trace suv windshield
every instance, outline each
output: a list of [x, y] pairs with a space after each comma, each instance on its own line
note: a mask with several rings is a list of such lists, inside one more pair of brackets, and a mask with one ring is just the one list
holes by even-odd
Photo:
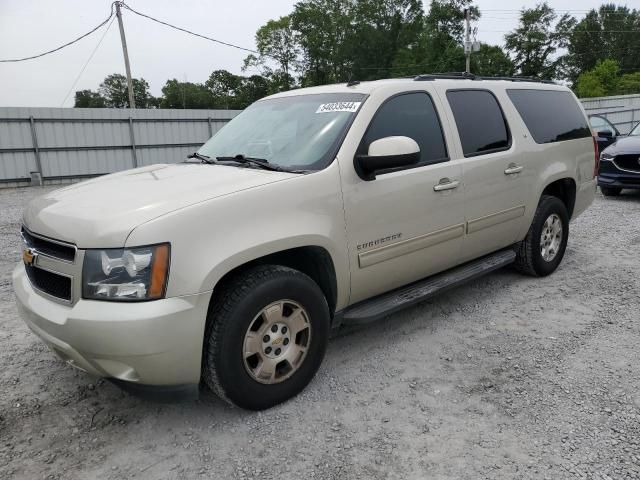
[[256, 102], [232, 120], [200, 148], [198, 153], [214, 159], [218, 157], [233, 157], [239, 155], [267, 160], [271, 164], [289, 169], [316, 170], [324, 168], [331, 162], [348, 127], [364, 99], [366, 95], [354, 93], [342, 94], [311, 94], [269, 99]]
[[640, 123], [639, 123], [632, 129], [628, 135], [631, 136], [640, 136]]

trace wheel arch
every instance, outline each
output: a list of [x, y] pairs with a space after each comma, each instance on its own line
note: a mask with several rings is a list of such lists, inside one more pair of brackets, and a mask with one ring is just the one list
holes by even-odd
[[553, 196], [559, 198], [564, 203], [570, 218], [572, 218], [576, 200], [576, 183], [574, 179], [570, 177], [563, 177], [550, 182], [545, 186], [539, 196], [539, 200], [545, 195]]
[[309, 276], [321, 289], [326, 299], [332, 316], [336, 310], [338, 299], [338, 279], [334, 260], [331, 254], [325, 247], [317, 245], [305, 245], [275, 251], [238, 262], [236, 262], [217, 275], [219, 279], [214, 283], [211, 302], [215, 301], [217, 295], [225, 284], [232, 278], [253, 266], [270, 264], [283, 266], [297, 270]]

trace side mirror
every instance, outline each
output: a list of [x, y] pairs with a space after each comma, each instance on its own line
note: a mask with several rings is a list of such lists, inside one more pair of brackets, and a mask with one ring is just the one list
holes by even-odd
[[598, 131], [597, 134], [598, 136], [606, 138], [611, 138], [614, 136], [612, 131], [610, 130], [604, 130], [602, 131]]
[[376, 179], [376, 173], [382, 171], [390, 169], [409, 166], [417, 164], [420, 159], [420, 149], [418, 144], [411, 138], [404, 136], [391, 136], [376, 140], [369, 145], [368, 155], [357, 155], [354, 160], [354, 165], [359, 176], [363, 179], [368, 181]]

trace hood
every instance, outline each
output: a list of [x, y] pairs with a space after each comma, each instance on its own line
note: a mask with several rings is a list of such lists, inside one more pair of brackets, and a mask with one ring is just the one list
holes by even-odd
[[80, 248], [98, 248], [123, 247], [128, 235], [136, 226], [165, 214], [208, 200], [294, 177], [297, 174], [231, 166], [184, 163], [167, 165], [162, 164], [111, 174], [54, 191], [32, 200], [25, 210], [23, 220], [27, 228], [35, 233], [76, 244]]
[[617, 138], [616, 142], [612, 144], [603, 150], [603, 154], [605, 152], [610, 155], [635, 154], [640, 154], [640, 136], [634, 135], [635, 136], [619, 137]]

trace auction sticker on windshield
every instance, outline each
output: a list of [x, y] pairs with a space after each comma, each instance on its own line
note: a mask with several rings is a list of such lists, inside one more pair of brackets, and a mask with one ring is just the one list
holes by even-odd
[[318, 108], [315, 113], [320, 113], [343, 112], [356, 112], [362, 102], [336, 102], [332, 103], [321, 104]]

